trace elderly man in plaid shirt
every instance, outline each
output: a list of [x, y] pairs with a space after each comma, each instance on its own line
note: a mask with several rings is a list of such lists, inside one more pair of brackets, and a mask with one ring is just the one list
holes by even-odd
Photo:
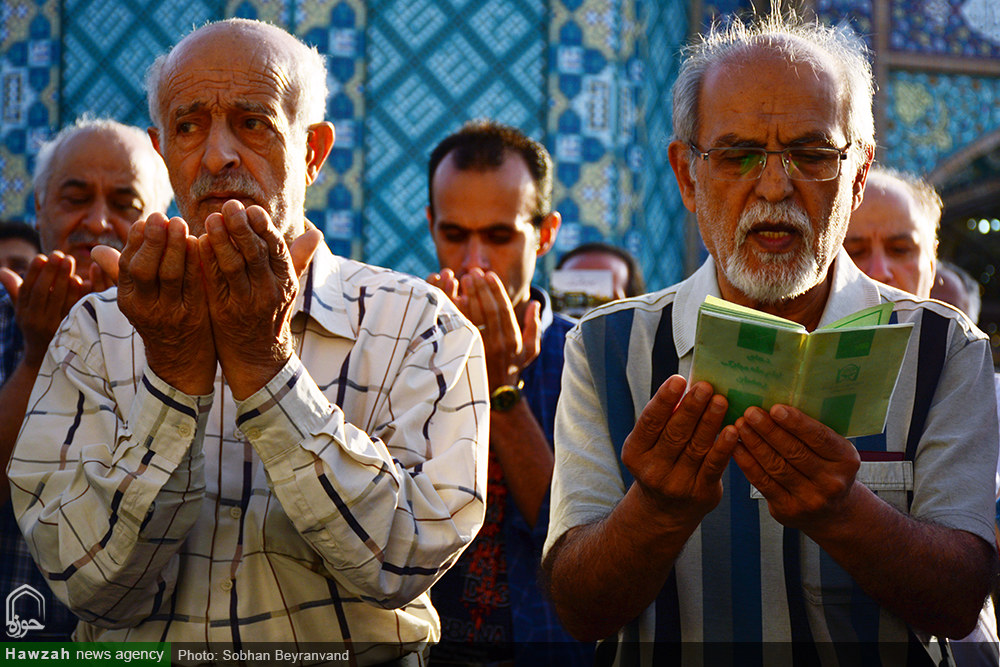
[[103, 267], [118, 274], [118, 289], [84, 299], [70, 314], [48, 350], [10, 468], [15, 510], [38, 564], [58, 596], [82, 618], [76, 639], [194, 642], [217, 658], [262, 641], [286, 641], [299, 648], [326, 640], [348, 649], [355, 664], [414, 662], [439, 635], [439, 621], [425, 592], [472, 539], [484, 519], [488, 402], [482, 343], [478, 333], [443, 294], [419, 280], [331, 255], [303, 215], [305, 194], [333, 145], [334, 127], [325, 121], [326, 75], [320, 55], [277, 27], [234, 19], [200, 27], [154, 63], [148, 77], [152, 141], [165, 159], [183, 219], [154, 214], [132, 226], [124, 252], [96, 251]]

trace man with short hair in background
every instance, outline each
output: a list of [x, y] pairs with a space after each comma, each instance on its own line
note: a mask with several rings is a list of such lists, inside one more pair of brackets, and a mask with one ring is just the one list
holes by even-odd
[[[0, 556], [10, 566], [3, 571], [0, 595], [6, 595], [23, 583], [29, 583], [48, 600], [44, 631], [35, 631], [22, 639], [42, 639], [52, 633], [65, 639], [77, 621], [52, 595], [30, 557], [8, 502], [10, 489], [5, 471], [47, 348], [65, 315], [81, 296], [93, 290], [103, 290], [111, 283], [91, 261], [90, 250], [100, 244], [122, 247], [130, 225], [138, 219], [169, 206], [172, 194], [165, 166], [143, 130], [106, 119], [81, 118], [41, 146], [37, 157], [33, 182], [36, 220], [42, 255], [33, 256], [24, 275], [0, 269], [0, 282], [4, 287], [0, 301], [0, 354], [5, 362], [0, 371], [0, 509]], [[8, 366], [7, 359], [17, 359], [15, 366]]]
[[326, 651], [348, 651], [354, 664], [418, 664], [440, 629], [426, 591], [472, 539], [483, 521], [486, 478], [486, 374], [480, 337], [444, 295], [415, 278], [334, 256], [305, 217], [305, 196], [334, 144], [334, 126], [325, 121], [326, 71], [323, 56], [287, 32], [264, 22], [230, 19], [199, 27], [153, 63], [147, 78], [152, 140], [167, 165], [182, 218], [155, 213], [131, 226], [123, 252], [101, 247], [93, 252], [104, 270], [117, 274], [117, 289], [88, 296], [72, 310], [46, 356], [20, 438], [9, 469], [16, 514], [37, 562], [58, 595], [81, 617], [77, 640], [190, 642], [221, 655], [257, 642], [288, 642], [283, 648], [300, 652], [321, 641]]
[[634, 256], [623, 248], [604, 242], [589, 242], [580, 245], [563, 254], [556, 266], [556, 270], [590, 270], [611, 272], [613, 299], [621, 299], [640, 295], [646, 292], [645, 282], [642, 270]]
[[26, 223], [18, 221], [0, 221], [0, 269], [7, 268], [23, 278], [31, 261], [41, 250], [38, 234], [34, 227]]
[[442, 141], [431, 153], [428, 168], [429, 189], [428, 224], [441, 269], [427, 280], [443, 290], [480, 331], [485, 345], [490, 395], [490, 452], [486, 523], [477, 538], [450, 571], [431, 589], [432, 599], [442, 619], [442, 642], [432, 650], [432, 665], [488, 664], [511, 659], [517, 664], [581, 664], [593, 650], [574, 641], [564, 632], [547, 597], [537, 584], [537, 573], [548, 522], [548, 492], [552, 469], [552, 429], [562, 370], [564, 336], [573, 323], [554, 313], [547, 293], [531, 285], [537, 259], [552, 249], [562, 219], [552, 208], [552, 161], [545, 147], [515, 129], [492, 121], [472, 121]]

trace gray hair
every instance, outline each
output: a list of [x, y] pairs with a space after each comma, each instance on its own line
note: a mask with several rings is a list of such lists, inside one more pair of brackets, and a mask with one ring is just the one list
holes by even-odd
[[937, 237], [943, 210], [943, 201], [933, 185], [913, 174], [904, 172], [877, 164], [873, 164], [869, 171], [867, 183], [872, 184], [883, 182], [897, 181], [904, 186], [932, 224], [933, 239]]
[[817, 51], [826, 55], [838, 65], [841, 82], [838, 98], [846, 115], [844, 122], [849, 141], [872, 155], [875, 147], [875, 127], [872, 107], [874, 88], [868, 47], [848, 26], [830, 27], [814, 22], [803, 22], [793, 14], [786, 16], [773, 10], [770, 15], [758, 17], [748, 23], [734, 16], [723, 25], [715, 25], [697, 41], [681, 50], [683, 61], [673, 88], [673, 129], [674, 139], [695, 144], [698, 131], [698, 100], [705, 76], [714, 66], [730, 60], [743, 59], [760, 46], [780, 52], [790, 60], [818, 64]]
[[173, 193], [167, 170], [161, 156], [157, 153], [145, 131], [137, 127], [126, 125], [110, 119], [94, 118], [84, 115], [68, 126], [59, 131], [52, 139], [42, 144], [37, 155], [33, 177], [33, 188], [36, 201], [41, 203], [45, 201], [55, 159], [67, 141], [81, 133], [93, 131], [112, 133], [125, 137], [132, 137], [143, 149], [142, 153], [136, 156], [137, 160], [148, 160], [154, 165], [152, 182], [143, 184], [148, 188], [151, 201], [145, 203], [148, 211], [165, 211], [170, 203]]
[[146, 72], [145, 82], [150, 120], [159, 132], [162, 143], [166, 135], [160, 111], [160, 89], [164, 68], [172, 55], [182, 44], [201, 30], [221, 25], [230, 26], [241, 32], [263, 32], [275, 37], [292, 40], [295, 44], [294, 55], [287, 64], [289, 71], [289, 77], [295, 87], [294, 116], [290, 121], [303, 129], [309, 125], [323, 121], [326, 115], [327, 73], [325, 59], [315, 47], [308, 46], [290, 33], [269, 23], [249, 19], [232, 18], [210, 23], [190, 32], [167, 53], [157, 57]]

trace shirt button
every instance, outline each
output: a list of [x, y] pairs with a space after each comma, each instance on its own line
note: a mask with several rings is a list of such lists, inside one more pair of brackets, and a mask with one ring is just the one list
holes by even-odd
[[187, 423], [181, 423], [177, 428], [179, 435], [186, 438], [191, 436], [193, 432], [191, 425]]
[[231, 579], [226, 579], [220, 583], [219, 588], [224, 592], [230, 592], [233, 587], [233, 583]]
[[242, 514], [241, 508], [233, 506], [229, 509], [230, 516], [234, 519], [239, 520]]

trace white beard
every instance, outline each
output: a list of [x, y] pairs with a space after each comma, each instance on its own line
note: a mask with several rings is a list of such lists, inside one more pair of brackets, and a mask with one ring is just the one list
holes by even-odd
[[[754, 302], [770, 305], [801, 295], [813, 287], [822, 279], [828, 264], [814, 253], [814, 231], [807, 215], [799, 206], [788, 201], [777, 203], [757, 201], [741, 215], [734, 239], [734, 251], [726, 260], [723, 268], [725, 276], [733, 286]], [[753, 226], [763, 222], [781, 223], [794, 228], [803, 240], [797, 249], [784, 253], [754, 253], [755, 258], [762, 265], [753, 270], [746, 261], [746, 254], [754, 251], [745, 245], [746, 238]]]

